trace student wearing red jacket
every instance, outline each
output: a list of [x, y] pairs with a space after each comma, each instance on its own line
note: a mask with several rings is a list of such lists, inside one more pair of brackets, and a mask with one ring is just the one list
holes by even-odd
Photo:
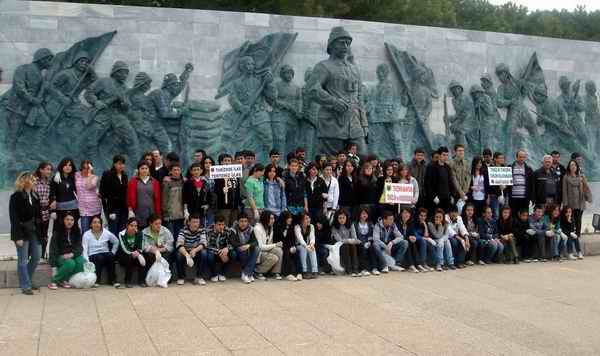
[[129, 213], [129, 217], [135, 217], [142, 228], [148, 226], [148, 219], [152, 214], [156, 214], [160, 215], [161, 211], [161, 191], [159, 182], [150, 176], [150, 165], [145, 161], [140, 161], [137, 166], [137, 175], [132, 178], [128, 185], [128, 195], [127, 200]]

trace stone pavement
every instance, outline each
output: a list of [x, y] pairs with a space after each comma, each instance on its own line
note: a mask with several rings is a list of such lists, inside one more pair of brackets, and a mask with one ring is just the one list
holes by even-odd
[[570, 355], [600, 355], [598, 332], [600, 325], [600, 256], [574, 262], [473, 267], [457, 272], [416, 274], [394, 273], [386, 276], [357, 278], [343, 277], [322, 277], [316, 280], [299, 282], [270, 281], [244, 285], [237, 280], [201, 287], [189, 285], [164, 289], [140, 289], [116, 290], [109, 287], [83, 291], [68, 290], [50, 291], [43, 288], [40, 294], [30, 297], [17, 294], [14, 289], [0, 290], [0, 355], [192, 355], [342, 355]]

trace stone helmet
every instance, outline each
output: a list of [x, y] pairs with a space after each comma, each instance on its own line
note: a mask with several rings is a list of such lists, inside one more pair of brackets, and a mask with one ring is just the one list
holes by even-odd
[[492, 79], [491, 75], [488, 73], [484, 73], [483, 75], [482, 73], [480, 80], [482, 80], [483, 82], [483, 80], [487, 81], [491, 83], [493, 82]]
[[559, 82], [559, 87], [561, 87], [561, 88], [566, 85], [569, 85], [571, 83], [567, 76], [563, 76], [565, 75], [561, 76], [560, 75]]
[[501, 63], [497, 65], [495, 69], [496, 74], [499, 75], [502, 73], [506, 73], [510, 74], [509, 66], [504, 63]]
[[452, 80], [449, 84], [448, 86], [448, 90], [451, 92], [453, 88], [457, 87], [462, 88], [460, 89], [464, 91], [464, 90], [463, 86], [458, 82], [456, 80]]
[[179, 80], [177, 76], [173, 73], [169, 73], [164, 76], [163, 81], [161, 87], [163, 89], [179, 83]]
[[147, 83], [151, 83], [153, 81], [152, 80], [148, 74], [144, 72], [141, 72], [137, 73], [134, 79], [133, 88], [138, 88], [142, 86]]
[[54, 55], [51, 50], [50, 50], [47, 48], [41, 48], [37, 50], [36, 50], [33, 56], [33, 61], [34, 63], [46, 58], [50, 57], [54, 57]]
[[477, 93], [485, 93], [485, 92], [482, 87], [482, 86], [478, 84], [475, 84], [471, 86], [470, 90], [470, 94], [473, 96]]
[[113, 65], [111, 71], [111, 76], [113, 75], [120, 70], [125, 70], [129, 71], [129, 67], [125, 62], [121, 61], [116, 61]]
[[338, 39], [343, 38], [347, 38], [351, 40], [352, 42], [352, 37], [349, 32], [344, 29], [346, 28], [339, 26], [337, 26], [332, 28], [328, 39], [327, 46], [327, 53], [331, 55], [330, 49], [331, 45]]
[[73, 63], [74, 64], [78, 62], [79, 60], [84, 58], [88, 60], [89, 62], [91, 59], [91, 58], [87, 52], [83, 51], [79, 51], [74, 58]]

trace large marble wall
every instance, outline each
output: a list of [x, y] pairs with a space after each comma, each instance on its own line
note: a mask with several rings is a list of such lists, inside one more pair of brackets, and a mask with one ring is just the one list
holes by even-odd
[[[46, 46], [56, 52], [65, 50], [76, 41], [112, 30], [120, 31], [98, 61], [96, 68], [100, 75], [106, 75], [115, 59], [124, 60], [131, 66], [133, 72], [146, 71], [154, 78], [153, 86], [159, 86], [163, 75], [168, 72], [180, 73], [187, 61], [196, 66], [190, 79], [192, 99], [213, 99], [221, 80], [223, 56], [246, 40], [257, 40], [266, 34], [279, 31], [298, 32], [298, 38], [283, 61], [296, 69], [296, 82], [301, 86], [304, 69], [325, 58], [326, 41], [332, 26], [343, 25], [354, 36], [353, 51], [365, 82], [375, 82], [375, 67], [387, 58], [383, 42], [390, 42], [400, 49], [408, 51], [431, 68], [435, 74], [439, 92], [443, 93], [450, 80], [457, 79], [466, 87], [479, 82], [481, 73], [490, 72], [498, 85], [494, 70], [497, 64], [504, 61], [515, 73], [525, 66], [533, 53], [537, 52], [546, 77], [550, 96], [558, 96], [558, 77], [565, 75], [572, 79], [593, 80], [600, 82], [600, 43], [464, 30], [347, 20], [272, 15], [268, 14], [211, 11], [30, 1], [0, 0], [0, 65], [4, 70], [0, 94], [10, 86], [14, 69], [20, 64], [30, 62], [33, 53], [38, 47]], [[433, 102], [431, 128], [434, 132], [443, 133], [441, 99]], [[223, 108], [228, 106], [226, 100], [222, 99]]]

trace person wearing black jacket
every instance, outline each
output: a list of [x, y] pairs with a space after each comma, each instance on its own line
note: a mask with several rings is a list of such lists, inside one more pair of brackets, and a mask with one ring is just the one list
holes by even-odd
[[190, 168], [191, 178], [186, 181], [183, 186], [183, 192], [184, 214], [186, 219], [193, 214], [198, 214], [204, 218], [206, 211], [211, 203], [210, 199], [211, 195], [210, 195], [208, 182], [202, 177], [202, 163], [194, 163]]
[[377, 204], [379, 200], [377, 185], [377, 179], [373, 173], [373, 167], [369, 162], [365, 162], [362, 166], [360, 173], [357, 178], [355, 184], [356, 202], [359, 208], [367, 208], [369, 211], [369, 215], [372, 222], [375, 223], [378, 215], [377, 212]]
[[343, 164], [342, 169], [338, 177], [339, 191], [340, 193], [338, 201], [338, 206], [340, 209], [342, 208], [347, 210], [352, 217], [356, 205], [355, 182], [355, 168], [352, 161], [345, 161]]
[[316, 220], [317, 216], [324, 212], [324, 205], [327, 199], [328, 188], [323, 178], [318, 175], [318, 170], [316, 164], [311, 162], [308, 165], [305, 171], [307, 179], [305, 184], [306, 190], [306, 194], [310, 216], [312, 221]]
[[331, 245], [335, 244], [335, 242], [331, 235], [331, 229], [328, 218], [323, 214], [319, 214], [314, 221], [315, 231], [315, 236], [317, 257], [319, 268], [320, 274], [330, 273], [332, 271], [331, 267], [327, 261], [327, 257], [329, 256], [329, 250], [327, 245]]
[[382, 216], [384, 211], [388, 211], [393, 212], [396, 216], [399, 212], [399, 208], [398, 204], [385, 204], [383, 195], [386, 182], [387, 183], [398, 183], [400, 179], [397, 175], [391, 162], [385, 162], [383, 169], [383, 175], [377, 178], [377, 194], [376, 192], [378, 209], [377, 208], [378, 215], [372, 220], [376, 221]]
[[417, 180], [419, 187], [419, 192], [420, 192], [418, 200], [416, 204], [417, 208], [425, 207], [425, 177], [426, 169], [427, 165], [425, 159], [425, 151], [421, 148], [417, 148], [414, 152], [414, 156], [410, 164], [410, 172], [411, 176]]
[[285, 192], [288, 211], [293, 215], [294, 219], [296, 219], [304, 212], [308, 212], [308, 202], [306, 192], [306, 178], [304, 174], [299, 171], [299, 162], [296, 158], [289, 159], [288, 170], [284, 173], [283, 178], [285, 185]]
[[71, 214], [74, 218], [76, 223], [78, 222], [80, 215], [78, 207], [78, 202], [76, 192], [75, 177], [76, 167], [72, 158], [63, 158], [57, 167], [57, 171], [50, 183], [50, 194], [49, 198], [50, 204], [56, 203], [55, 211], [51, 213], [51, 218], [58, 221], [62, 221], [66, 214]]
[[552, 156], [546, 155], [543, 159], [543, 166], [534, 172], [532, 177], [533, 183], [533, 191], [532, 196], [534, 203], [543, 205], [552, 203], [560, 205], [562, 197], [562, 191], [561, 178], [560, 174], [557, 174], [552, 166]]
[[437, 163], [432, 163], [429, 175], [426, 175], [426, 185], [428, 189], [428, 198], [430, 206], [441, 209], [447, 212], [450, 206], [452, 196], [456, 199], [460, 197], [457, 189], [455, 186], [451, 171], [447, 163], [448, 159], [448, 149], [445, 147], [440, 147], [438, 150], [440, 156]]
[[298, 251], [296, 249], [296, 239], [294, 230], [293, 217], [289, 211], [284, 211], [281, 215], [275, 227], [273, 237], [275, 243], [279, 242], [283, 242], [283, 252], [282, 275], [286, 277], [287, 280], [292, 281], [302, 280], [301, 270]]
[[125, 165], [126, 161], [124, 157], [116, 154], [113, 158], [113, 164], [111, 168], [103, 173], [100, 183], [99, 191], [102, 202], [104, 213], [108, 219], [109, 231], [116, 236], [125, 228], [128, 218], [127, 195], [128, 178], [125, 169]]
[[19, 285], [23, 294], [29, 295], [33, 295], [32, 289], [34, 288], [32, 284], [33, 276], [37, 267], [42, 251], [41, 242], [39, 238], [39, 231], [41, 228], [41, 211], [39, 198], [33, 190], [34, 186], [34, 177], [28, 172], [24, 172], [19, 175], [15, 184], [15, 192], [10, 196], [9, 205], [9, 214], [11, 226], [11, 239], [15, 244], [17, 252], [17, 271], [19, 279]]
[[516, 154], [516, 160], [511, 166], [512, 169], [513, 183], [509, 193], [509, 204], [514, 215], [515, 214], [524, 209], [529, 209], [529, 206], [532, 199], [533, 183], [533, 170], [526, 164], [527, 154], [524, 150], [519, 150]]
[[[216, 216], [220, 215], [224, 217], [226, 226], [231, 226], [237, 218], [241, 205], [241, 190], [240, 192], [241, 182], [239, 178], [227, 178], [223, 179], [214, 179], [214, 195], [216, 198], [215, 206], [217, 211]], [[229, 165], [233, 163], [233, 158], [227, 154], [223, 154], [218, 157], [219, 165]]]

